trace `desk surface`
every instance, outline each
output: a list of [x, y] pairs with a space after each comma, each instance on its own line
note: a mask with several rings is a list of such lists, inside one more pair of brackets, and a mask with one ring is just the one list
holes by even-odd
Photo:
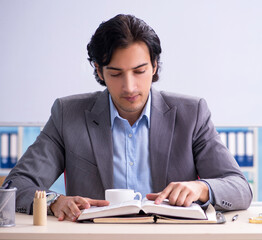
[[[252, 224], [248, 222], [248, 218], [256, 216], [260, 213], [262, 213], [262, 206], [254, 206], [245, 211], [241, 211], [229, 212], [225, 214], [227, 222], [224, 224], [104, 224], [82, 223], [78, 223], [66, 221], [60, 222], [54, 217], [48, 216], [47, 226], [33, 226], [33, 216], [16, 213], [16, 226], [8, 228], [0, 228], [0, 239], [68, 239], [93, 239], [91, 240], [100, 239], [115, 239], [113, 240], [124, 239], [126, 240], [133, 239], [137, 240], [142, 239], [158, 240], [171, 239], [185, 239], [187, 240], [192, 239], [196, 240], [201, 239], [215, 240], [240, 239], [262, 239], [262, 224]], [[235, 213], [239, 215], [237, 221], [233, 222], [231, 220]]]

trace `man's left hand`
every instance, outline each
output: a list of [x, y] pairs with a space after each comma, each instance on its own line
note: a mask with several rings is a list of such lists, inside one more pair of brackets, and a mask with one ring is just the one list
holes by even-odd
[[168, 199], [170, 204], [172, 205], [181, 206], [185, 206], [185, 207], [189, 206], [195, 201], [199, 200], [204, 203], [209, 200], [209, 190], [207, 184], [201, 181], [190, 181], [188, 182], [171, 182], [162, 192], [158, 193], [151, 193], [146, 195], [147, 199], [150, 200], [155, 200], [155, 204], [160, 204], [162, 203], [164, 199]]

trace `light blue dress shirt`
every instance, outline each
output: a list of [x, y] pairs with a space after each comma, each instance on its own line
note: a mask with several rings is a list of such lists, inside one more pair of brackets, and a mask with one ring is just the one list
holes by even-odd
[[147, 102], [138, 120], [131, 127], [128, 121], [120, 116], [114, 105], [110, 95], [109, 96], [110, 107], [111, 125], [113, 140], [113, 165], [114, 163], [113, 172], [114, 188], [119, 189], [132, 189], [141, 193], [143, 197], [152, 192], [152, 178], [150, 169], [149, 154], [149, 133], [150, 123], [151, 101], [151, 91], [150, 93]]

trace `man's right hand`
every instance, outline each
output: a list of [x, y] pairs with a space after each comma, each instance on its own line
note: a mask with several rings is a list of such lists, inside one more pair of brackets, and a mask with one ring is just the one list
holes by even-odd
[[99, 206], [97, 207], [105, 206], [109, 205], [109, 202], [105, 200], [98, 200], [76, 196], [73, 197], [61, 195], [50, 207], [55, 216], [57, 217], [59, 221], [67, 220], [72, 221], [76, 221], [80, 214], [82, 209], [87, 209], [91, 207], [89, 206]]

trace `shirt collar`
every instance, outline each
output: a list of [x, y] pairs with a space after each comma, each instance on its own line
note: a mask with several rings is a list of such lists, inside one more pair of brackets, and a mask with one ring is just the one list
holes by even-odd
[[[151, 105], [151, 90], [149, 93], [148, 99], [144, 108], [140, 116], [136, 122], [135, 124], [138, 123], [145, 115], [145, 118], [147, 122], [148, 128], [150, 128], [150, 123]], [[119, 114], [114, 104], [113, 103], [110, 93], [109, 94], [110, 113], [111, 123], [111, 128], [112, 130], [115, 118], [123, 119]]]

